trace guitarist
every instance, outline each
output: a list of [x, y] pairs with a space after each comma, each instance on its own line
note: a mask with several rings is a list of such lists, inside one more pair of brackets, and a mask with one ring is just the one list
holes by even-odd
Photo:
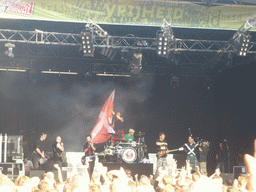
[[[87, 143], [84, 145], [83, 150], [85, 152], [85, 156], [89, 156], [94, 155], [94, 153], [96, 150], [96, 148], [95, 148], [90, 135], [87, 135], [86, 138]], [[88, 171], [90, 178], [90, 180], [94, 169], [95, 161], [95, 157], [92, 157], [91, 160], [93, 160], [89, 162]]]
[[62, 166], [62, 160], [63, 162], [61, 155], [64, 150], [64, 146], [62, 141], [61, 143], [61, 137], [59, 136], [56, 137], [56, 142], [54, 142], [53, 146], [52, 144], [53, 155], [54, 163], [54, 167], [57, 163], [61, 169]]
[[[165, 133], [161, 132], [159, 134], [159, 138], [156, 142], [156, 145], [159, 152], [163, 152], [163, 153], [167, 151], [168, 149], [168, 145], [165, 139]], [[157, 171], [159, 167], [163, 167], [165, 169], [167, 166], [167, 154], [166, 154], [162, 155], [163, 156], [157, 158]]]
[[35, 147], [35, 152], [34, 150], [32, 156], [32, 160], [34, 168], [34, 169], [38, 169], [40, 164], [39, 165], [39, 161], [42, 157], [42, 159], [45, 159], [45, 154], [43, 150], [43, 144], [46, 138], [47, 138], [47, 134], [43, 132], [42, 132], [40, 136], [40, 139], [36, 140]]

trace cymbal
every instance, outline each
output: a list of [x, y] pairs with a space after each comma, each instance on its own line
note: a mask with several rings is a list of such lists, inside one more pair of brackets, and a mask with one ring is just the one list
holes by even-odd
[[136, 136], [141, 136], [147, 134], [144, 132], [139, 132], [134, 134]]

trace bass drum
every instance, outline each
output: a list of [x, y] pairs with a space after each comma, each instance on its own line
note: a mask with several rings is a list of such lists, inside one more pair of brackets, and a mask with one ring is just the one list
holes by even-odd
[[135, 149], [133, 148], [127, 147], [129, 148], [125, 148], [122, 153], [122, 160], [127, 163], [134, 163], [137, 159], [137, 153]]

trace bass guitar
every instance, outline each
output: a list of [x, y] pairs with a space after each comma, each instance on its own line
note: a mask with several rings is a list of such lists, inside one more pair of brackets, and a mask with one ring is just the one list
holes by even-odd
[[100, 153], [97, 153], [93, 155], [88, 156], [90, 155], [86, 155], [82, 156], [81, 161], [83, 165], [85, 165], [90, 162], [92, 162], [97, 155], [105, 154], [106, 153], [110, 151], [112, 149], [106, 149], [106, 150]]
[[160, 158], [164, 155], [169, 153], [172, 152], [178, 151], [182, 151], [185, 149], [183, 147], [179, 147], [181, 148], [171, 150], [161, 151], [157, 153], [157, 157]]

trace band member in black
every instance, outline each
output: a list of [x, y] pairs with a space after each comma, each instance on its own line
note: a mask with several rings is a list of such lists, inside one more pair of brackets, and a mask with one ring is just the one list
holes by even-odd
[[199, 163], [201, 171], [206, 175], [207, 175], [207, 154], [209, 150], [209, 146], [208, 148], [207, 143], [204, 139], [204, 141], [202, 141], [202, 146], [199, 147], [200, 159]]
[[122, 116], [121, 118], [121, 113], [119, 112], [115, 113], [113, 110], [113, 113], [112, 126], [115, 131], [116, 135], [112, 138], [112, 144], [111, 144], [112, 146], [117, 143], [117, 140], [121, 140], [125, 135], [124, 128], [124, 120]]
[[43, 158], [44, 160], [45, 158], [45, 153], [43, 149], [43, 144], [46, 138], [47, 138], [47, 134], [43, 132], [42, 132], [40, 136], [40, 139], [36, 140], [35, 147], [35, 151], [33, 151], [32, 160], [34, 168], [34, 169], [38, 169], [39, 165], [40, 165], [39, 160]]
[[[85, 152], [85, 156], [90, 156], [94, 155], [94, 153], [96, 150], [96, 148], [95, 148], [90, 135], [87, 135], [86, 138], [87, 143], [84, 145], [83, 150]], [[94, 169], [95, 159], [95, 157], [91, 157], [90, 159], [92, 160], [89, 162], [85, 162], [89, 164], [88, 171], [90, 178], [90, 180]]]
[[159, 134], [159, 138], [156, 142], [156, 145], [158, 150], [158, 154], [160, 153], [162, 152], [164, 154], [160, 156], [158, 155], [157, 162], [157, 170], [160, 167], [166, 168], [167, 166], [167, 154], [164, 153], [168, 150], [168, 145], [165, 139], [165, 133], [161, 132]]
[[223, 149], [223, 144], [221, 143], [220, 142], [219, 146], [216, 156], [217, 165], [216, 169], [219, 168], [223, 174], [224, 172], [225, 174], [225, 157], [224, 155], [225, 153]]
[[56, 142], [54, 142], [53, 146], [52, 144], [53, 155], [54, 165], [58, 164], [61, 169], [62, 166], [62, 161], [63, 163], [62, 157], [61, 155], [64, 150], [64, 145], [62, 141], [61, 143], [61, 137], [59, 136], [56, 137]]

